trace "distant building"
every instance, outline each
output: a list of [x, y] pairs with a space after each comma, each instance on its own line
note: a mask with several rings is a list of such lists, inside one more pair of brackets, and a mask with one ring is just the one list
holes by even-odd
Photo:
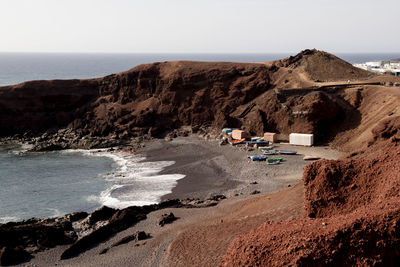
[[397, 70], [392, 70], [392, 74], [394, 74], [396, 76], [400, 76], [400, 69], [395, 69]]
[[374, 61], [370, 62], [367, 62], [364, 64], [372, 68], [380, 68], [382, 64], [382, 61]]
[[396, 76], [400, 76], [400, 62], [394, 62], [370, 61], [372, 62], [368, 62], [360, 64], [353, 64], [353, 66], [366, 70], [381, 73], [387, 73], [391, 72], [392, 74]]

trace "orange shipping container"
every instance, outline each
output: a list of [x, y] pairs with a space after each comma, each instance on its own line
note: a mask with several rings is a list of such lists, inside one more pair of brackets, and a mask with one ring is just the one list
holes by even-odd
[[250, 137], [249, 133], [246, 132], [242, 130], [233, 130], [232, 133], [232, 138], [235, 139], [239, 139], [248, 138]]
[[275, 133], [268, 132], [264, 133], [264, 140], [267, 141], [274, 143], [277, 141], [277, 134]]

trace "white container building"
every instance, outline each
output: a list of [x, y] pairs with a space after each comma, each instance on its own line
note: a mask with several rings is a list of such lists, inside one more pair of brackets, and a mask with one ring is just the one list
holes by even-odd
[[289, 136], [289, 143], [292, 145], [313, 146], [314, 136], [315, 135], [311, 134], [292, 133]]

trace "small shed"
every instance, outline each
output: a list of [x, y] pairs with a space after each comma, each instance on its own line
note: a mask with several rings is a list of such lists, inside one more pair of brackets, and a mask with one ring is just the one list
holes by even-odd
[[232, 131], [232, 138], [234, 139], [238, 139], [249, 138], [250, 136], [251, 135], [247, 132], [242, 130], [238, 130], [236, 129]]
[[264, 132], [264, 140], [267, 141], [274, 143], [277, 141], [277, 134], [275, 133], [270, 132], [266, 132], [265, 134]]
[[292, 145], [313, 146], [314, 136], [315, 135], [311, 134], [293, 133], [292, 132], [289, 136], [289, 143]]

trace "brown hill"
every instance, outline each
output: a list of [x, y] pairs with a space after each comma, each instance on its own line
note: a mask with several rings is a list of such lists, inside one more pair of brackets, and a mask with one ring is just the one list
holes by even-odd
[[306, 73], [311, 80], [318, 82], [346, 81], [349, 80], [362, 80], [374, 76], [370, 72], [354, 67], [349, 63], [333, 55], [326, 52], [313, 49], [314, 50], [305, 50], [295, 56], [290, 57], [281, 61], [284, 67], [292, 69], [301, 69]]
[[357, 103], [350, 103], [345, 88], [355, 88], [350, 84], [337, 82], [333, 84], [316, 83], [309, 77], [316, 77], [323, 73], [328, 80], [336, 81], [347, 75], [352, 78], [366, 78], [372, 74], [354, 68], [349, 64], [327, 53], [315, 50], [305, 50], [294, 57], [269, 63], [217, 63], [182, 61], [147, 64], [138, 66], [126, 72], [90, 80], [48, 81], [38, 81], [0, 88], [0, 137], [29, 131], [39, 134], [50, 129], [69, 128], [83, 135], [100, 136], [114, 135], [120, 138], [147, 135], [157, 136], [167, 131], [189, 125], [195, 132], [200, 126], [211, 125], [218, 130], [224, 127], [245, 127], [253, 134], [261, 134], [265, 131], [279, 132], [284, 140], [290, 132], [315, 133], [319, 141], [326, 142], [337, 134], [350, 128], [360, 119]]

